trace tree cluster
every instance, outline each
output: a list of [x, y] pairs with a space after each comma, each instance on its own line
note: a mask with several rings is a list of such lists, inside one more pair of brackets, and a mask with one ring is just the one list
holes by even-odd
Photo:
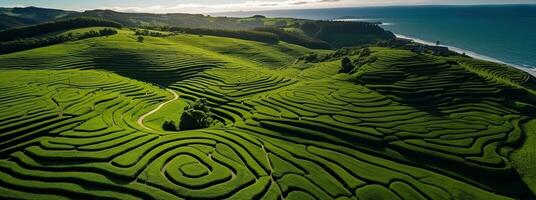
[[202, 35], [218, 36], [225, 37], [256, 41], [261, 42], [272, 44], [276, 44], [279, 42], [279, 38], [276, 34], [270, 33], [251, 30], [234, 30], [212, 29], [191, 28], [175, 27], [170, 27], [169, 31], [182, 33]]
[[2, 42], [0, 44], [0, 54], [10, 53], [20, 51], [51, 45], [62, 43], [68, 41], [73, 41], [78, 40], [95, 37], [113, 35], [118, 33], [115, 29], [105, 28], [98, 31], [93, 30], [80, 34], [74, 34], [70, 33], [66, 35], [62, 35], [52, 36], [40, 38], [29, 38], [13, 40], [14, 41]]
[[389, 36], [389, 38], [394, 38], [394, 35], [391, 33], [378, 26], [378, 24], [366, 22], [359, 22], [337, 21], [309, 21], [311, 22], [306, 22], [301, 25], [301, 29], [305, 32], [309, 34], [314, 35], [318, 38], [328, 34], [336, 33], [357, 34], [355, 35], [362, 34], [375, 34]]
[[34, 37], [40, 35], [61, 31], [72, 29], [88, 27], [93, 27], [97, 26], [110, 27], [121, 28], [121, 24], [111, 21], [102, 19], [94, 18], [82, 17], [80, 18], [75, 18], [57, 21], [51, 22], [35, 25], [19, 28], [0, 31], [0, 42], [5, 42], [13, 40]]
[[215, 121], [213, 117], [215, 115], [210, 111], [210, 107], [207, 104], [207, 100], [203, 98], [197, 99], [194, 103], [189, 105], [185, 110], [181, 116], [180, 123], [178, 127], [176, 125], [174, 121], [166, 121], [163, 125], [163, 129], [167, 131], [188, 130], [200, 129], [209, 127], [214, 124]]
[[[300, 28], [310, 37], [327, 42], [333, 47], [354, 46], [375, 43], [384, 40], [391, 40], [397, 37], [392, 32], [386, 31], [375, 23], [361, 22], [332, 21], [331, 21], [310, 21], [301, 24]], [[340, 35], [347, 35], [352, 37], [341, 38]]]
[[377, 57], [371, 56], [371, 51], [367, 48], [362, 48], [357, 56], [357, 58], [352, 61], [349, 57], [344, 57], [341, 61], [341, 68], [339, 72], [340, 73], [346, 73], [351, 74], [356, 72], [361, 66], [372, 63], [372, 62], [376, 61]]
[[105, 36], [114, 35], [118, 33], [117, 30], [116, 30], [109, 28], [106, 28], [99, 30], [99, 35], [97, 36]]
[[316, 63], [330, 61], [337, 60], [342, 58], [346, 56], [351, 56], [360, 54], [363, 48], [351, 47], [342, 47], [344, 48], [337, 49], [335, 52], [326, 54], [321, 54], [313, 53], [305, 55], [298, 57], [297, 62], [301, 62], [302, 61], [306, 63]]
[[341, 68], [339, 72], [340, 73], [350, 73], [355, 67], [352, 62], [350, 58], [348, 57], [344, 57], [341, 61]]
[[326, 55], [320, 55], [316, 53], [312, 53], [308, 54], [298, 57], [296, 62], [313, 63], [323, 62], [323, 61], [328, 59], [326, 59]]
[[181, 130], [190, 130], [197, 129], [206, 128], [210, 126], [215, 122], [213, 118], [214, 114], [210, 111], [210, 107], [207, 105], [207, 101], [204, 97], [200, 99], [198, 99], [185, 110], [181, 117], [181, 121], [179, 126]]
[[139, 29], [135, 31], [135, 35], [144, 36], [161, 37], [165, 37], [170, 35], [166, 34], [160, 32], [147, 30], [148, 29], [143, 29], [139, 30]]
[[253, 29], [256, 31], [272, 33], [277, 35], [281, 41], [302, 46], [309, 48], [316, 49], [331, 49], [331, 46], [327, 42], [307, 37], [305, 37], [297, 33], [291, 32], [286, 31], [280, 28], [274, 27], [263, 27], [265, 28], [261, 28]]

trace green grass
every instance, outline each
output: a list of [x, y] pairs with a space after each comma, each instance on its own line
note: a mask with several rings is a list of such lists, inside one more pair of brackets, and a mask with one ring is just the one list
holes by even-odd
[[532, 191], [536, 191], [536, 167], [533, 163], [535, 162], [536, 146], [536, 121], [533, 120], [526, 124], [525, 130], [527, 131], [525, 137], [525, 141], [522, 147], [513, 153], [510, 157], [519, 174], [531, 189]]
[[[534, 198], [533, 150], [534, 114], [530, 110], [536, 103], [530, 77], [523, 73], [480, 61], [457, 57], [440, 57], [387, 48], [370, 48], [377, 61], [363, 66], [354, 74], [339, 74], [340, 60], [308, 64], [293, 62], [304, 54], [331, 52], [314, 50], [284, 43], [273, 45], [237, 39], [180, 34], [168, 37], [146, 37], [143, 43], [137, 42], [134, 32], [122, 28], [117, 35], [76, 41], [0, 56], [0, 192], [0, 198], [31, 199], [225, 199], [520, 199]], [[179, 120], [184, 107], [199, 98], [206, 98], [217, 120], [225, 125], [197, 130], [174, 132], [163, 131], [161, 126], [165, 120]], [[138, 123], [139, 118], [174, 97], [167, 89], [172, 89], [180, 95], [179, 99], [170, 102], [146, 118], [142, 124], [153, 130], [148, 130]]]
[[145, 118], [145, 124], [150, 128], [155, 130], [164, 131], [162, 128], [163, 123], [167, 121], [174, 121], [176, 125], [180, 124], [180, 115], [188, 105], [185, 101], [178, 99], [163, 106], [160, 110]]
[[74, 35], [87, 33], [88, 32], [93, 31], [98, 32], [98, 31], [106, 28], [111, 29], [117, 30], [116, 28], [104, 27], [87, 27], [89, 28], [84, 28], [74, 29], [56, 32], [42, 35], [37, 36], [36, 38], [44, 38], [52, 36], [67, 36], [70, 34]]

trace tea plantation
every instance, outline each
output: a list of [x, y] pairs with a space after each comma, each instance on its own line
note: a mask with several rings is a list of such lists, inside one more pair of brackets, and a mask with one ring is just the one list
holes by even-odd
[[[116, 35], [79, 40], [0, 56], [0, 199], [279, 199], [294, 200], [317, 199], [483, 199], [532, 199], [536, 190], [536, 88], [536, 80], [528, 74], [503, 65], [457, 56], [441, 57], [382, 47], [369, 47], [373, 61], [358, 66], [353, 73], [339, 73], [341, 62], [339, 58], [320, 62], [295, 62], [298, 57], [309, 54], [330, 54], [332, 50], [314, 50], [286, 43], [270, 44], [230, 38], [183, 34], [164, 37], [145, 36], [140, 43], [132, 30], [118, 29]], [[218, 123], [208, 128], [185, 131], [163, 131], [162, 124], [167, 120], [178, 121], [184, 109], [199, 98], [205, 98]]]

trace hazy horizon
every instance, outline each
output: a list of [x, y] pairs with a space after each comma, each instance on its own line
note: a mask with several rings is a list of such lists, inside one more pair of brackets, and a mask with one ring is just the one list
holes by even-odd
[[155, 0], [150, 2], [144, 1], [131, 1], [127, 2], [122, 0], [112, 2], [100, 0], [89, 2], [75, 2], [64, 0], [43, 1], [27, 0], [17, 0], [8, 2], [0, 2], [0, 7], [27, 7], [31, 6], [35, 7], [59, 9], [77, 11], [81, 11], [99, 9], [107, 9], [122, 12], [151, 13], [210, 13], [227, 12], [279, 10], [337, 8], [368, 7], [400, 6], [453, 5], [490, 5], [513, 4], [536, 4], [536, 0], [518, 0], [506, 2], [495, 0], [478, 1], [478, 0], [467, 1], [453, 0], [390, 0], [368, 1], [342, 0], [268, 0], [270, 1], [258, 0], [254, 1], [248, 0], [226, 0], [222, 1], [210, 0], [202, 0], [198, 1], [188, 0], [177, 3], [169, 0]]
[[40, 200], [57, 199], [180, 200], [188, 199], [273, 200], [444, 200], [497, 200], [536, 199], [536, 27], [536, 0], [215, 0], [103, 0], [81, 1], [55, 0], [2, 0], [0, 4], [0, 199]]

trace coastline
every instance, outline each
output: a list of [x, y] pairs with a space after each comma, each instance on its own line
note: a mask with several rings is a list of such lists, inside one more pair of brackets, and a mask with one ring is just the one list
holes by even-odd
[[[530, 68], [510, 63], [505, 62], [501, 60], [491, 57], [479, 54], [472, 51], [467, 50], [453, 46], [445, 45], [439, 45], [445, 47], [446, 47], [450, 50], [460, 54], [466, 53], [464, 54], [473, 58], [493, 62], [503, 64], [526, 72], [536, 78], [536, 65], [534, 68]], [[414, 41], [414, 42], [432, 46], [436, 45], [435, 43], [417, 38], [411, 37], [405, 35], [394, 33], [397, 38], [408, 39]], [[347, 17], [343, 18], [332, 19], [338, 21], [352, 21], [371, 22], [375, 23], [376, 19], [362, 18], [354, 18]], [[392, 23], [388, 23], [378, 22], [380, 26], [385, 26], [392, 25]]]
[[[465, 53], [466, 55], [471, 57], [477, 59], [504, 64], [506, 65], [526, 72], [534, 77], [536, 77], [536, 68], [529, 68], [509, 63], [507, 63], [498, 59], [483, 55], [467, 50], [459, 48], [452, 46], [444, 45], [440, 45], [449, 48], [449, 50], [456, 52], [460, 54]], [[414, 42], [423, 44], [428, 45], [435, 46], [435, 43], [423, 40], [416, 38], [410, 37], [403, 35], [394, 33], [397, 38], [399, 38], [413, 40]]]

